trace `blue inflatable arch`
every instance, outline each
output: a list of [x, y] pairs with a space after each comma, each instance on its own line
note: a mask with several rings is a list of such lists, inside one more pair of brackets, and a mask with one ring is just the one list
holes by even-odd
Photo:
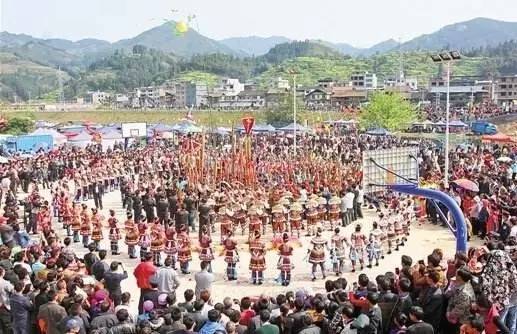
[[451, 214], [455, 224], [455, 228], [451, 228], [456, 236], [456, 251], [467, 253], [467, 229], [463, 213], [455, 200], [445, 193], [437, 190], [419, 188], [415, 185], [409, 184], [400, 184], [398, 185], [390, 185], [389, 189], [396, 192], [417, 196], [421, 196], [441, 203], [446, 206]]

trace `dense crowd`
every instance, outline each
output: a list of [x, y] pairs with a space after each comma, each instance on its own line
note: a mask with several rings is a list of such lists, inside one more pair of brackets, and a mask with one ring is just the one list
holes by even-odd
[[[307, 136], [299, 142], [299, 157], [292, 158], [292, 140], [281, 136], [264, 136], [257, 138], [253, 145], [258, 190], [243, 184], [230, 189], [215, 185], [238, 176], [239, 171], [228, 172], [233, 153], [220, 147], [207, 148], [207, 174], [195, 172], [183, 146], [163, 143], [125, 150], [121, 146], [103, 153], [93, 146], [85, 149], [63, 148], [28, 159], [15, 158], [2, 167], [2, 200], [5, 204], [0, 226], [0, 332], [5, 333], [229, 333], [291, 333], [315, 334], [324, 333], [515, 333], [517, 317], [517, 271], [514, 264], [517, 233], [517, 169], [515, 148], [492, 145], [481, 147], [460, 147], [450, 153], [452, 179], [465, 178], [477, 182], [479, 192], [452, 185], [449, 191], [462, 208], [474, 238], [487, 239], [485, 247], [472, 247], [467, 253], [457, 253], [454, 259], [445, 259], [442, 250], [436, 249], [424, 260], [414, 261], [410, 256], [402, 256], [400, 264], [383, 275], [369, 277], [363, 271], [356, 282], [348, 282], [342, 276], [341, 263], [336, 260], [338, 279], [325, 281], [323, 291], [297, 290], [274, 296], [251, 296], [236, 300], [231, 296], [219, 301], [212, 300], [211, 239], [217, 225], [221, 227], [221, 242], [226, 252], [229, 281], [236, 275], [231, 264], [238, 256], [231, 234], [241, 228], [249, 231], [250, 252], [257, 252], [251, 271], [255, 284], [260, 282], [262, 238], [270, 228], [280, 247], [303, 227], [317, 250], [308, 259], [320, 267], [325, 278], [325, 257], [335, 255], [337, 238], [332, 239], [334, 253], [323, 254], [323, 261], [315, 262], [323, 250], [320, 230], [349, 225], [358, 218], [368, 201], [379, 210], [379, 233], [354, 231], [357, 243], [350, 245], [350, 260], [358, 262], [377, 260], [396, 245], [382, 244], [383, 235], [400, 245], [407, 236], [403, 224], [414, 209], [414, 202], [389, 192], [378, 198], [363, 196], [360, 186], [362, 151], [410, 144], [395, 137], [336, 135]], [[444, 156], [429, 142], [421, 141], [419, 157], [420, 174], [427, 183], [440, 187]], [[98, 246], [107, 224], [112, 256], [127, 252], [117, 244], [124, 235], [130, 257], [137, 257], [135, 245], [140, 249], [141, 262], [132, 274], [126, 271], [121, 261], [109, 261], [107, 251]], [[103, 209], [103, 194], [120, 190], [122, 203], [128, 214], [122, 228], [113, 211], [105, 222], [97, 211]], [[197, 228], [203, 256], [200, 269], [188, 267], [191, 256], [188, 232]], [[135, 275], [140, 293], [137, 315], [130, 306], [131, 295], [121, 289], [121, 282], [131, 274]], [[185, 290], [183, 297], [174, 293], [180, 284], [177, 261], [184, 276], [194, 270], [195, 290]], [[446, 223], [435, 206], [427, 205], [424, 210], [432, 223]], [[298, 202], [303, 208], [300, 225], [292, 224], [294, 213], [285, 213], [287, 207], [295, 213]], [[89, 251], [83, 257], [75, 253], [73, 244], [80, 241]], [[289, 286], [287, 262], [280, 280], [285, 286]], [[268, 214], [253, 224], [258, 209]], [[40, 189], [52, 189], [52, 197], [47, 199]], [[85, 202], [93, 198], [95, 208], [88, 208]], [[447, 216], [446, 208], [439, 205], [440, 210]], [[340, 209], [332, 212], [332, 204]]]

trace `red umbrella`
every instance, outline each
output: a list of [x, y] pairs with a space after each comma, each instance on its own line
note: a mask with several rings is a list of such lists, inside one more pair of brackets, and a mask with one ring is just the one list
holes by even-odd
[[470, 180], [466, 179], [459, 179], [454, 181], [453, 182], [453, 183], [462, 188], [469, 191], [475, 192], [479, 192], [479, 188], [478, 184]]

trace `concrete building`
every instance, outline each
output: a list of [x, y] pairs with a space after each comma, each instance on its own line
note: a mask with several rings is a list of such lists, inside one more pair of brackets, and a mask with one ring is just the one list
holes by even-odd
[[83, 100], [85, 104], [89, 104], [98, 105], [109, 102], [111, 96], [109, 93], [98, 91], [94, 91], [96, 92], [89, 92], [85, 95]]
[[332, 89], [331, 95], [330, 97], [331, 105], [335, 107], [341, 107], [351, 105], [357, 105], [367, 100], [368, 92], [365, 88], [361, 89], [355, 87], [349, 86], [334, 86]]
[[496, 79], [495, 90], [495, 100], [499, 105], [504, 106], [511, 106], [517, 103], [517, 75], [510, 75], [506, 76], [501, 76]]
[[330, 105], [331, 96], [331, 92], [321, 88], [314, 88], [316, 89], [311, 89], [305, 92], [304, 99], [305, 105], [308, 107], [314, 107], [312, 108], [322, 107]]
[[244, 91], [245, 87], [244, 83], [240, 83], [239, 79], [226, 78], [222, 78], [220, 82], [220, 86], [215, 90], [227, 95], [234, 96], [238, 94], [243, 91]]
[[280, 77], [273, 79], [269, 84], [269, 88], [273, 89], [288, 90], [290, 89], [290, 82], [288, 79], [284, 79], [281, 77]]
[[416, 78], [406, 78], [402, 76], [403, 77], [389, 77], [385, 79], [383, 83], [385, 88], [386, 87], [408, 87], [411, 88], [409, 89], [414, 91], [418, 90], [418, 79]]
[[[451, 104], [465, 104], [483, 100], [484, 98], [488, 98], [491, 84], [481, 78], [476, 76], [472, 77], [468, 76], [458, 76], [450, 78], [450, 100]], [[428, 97], [430, 100], [445, 101], [447, 90], [447, 84], [444, 78], [438, 77], [440, 78], [434, 78], [430, 80], [428, 89], [430, 96]]]
[[185, 91], [185, 105], [188, 107], [193, 107], [200, 108], [208, 106], [208, 88], [206, 84], [196, 83], [187, 83]]
[[357, 72], [352, 74], [350, 78], [351, 84], [352, 86], [357, 88], [372, 89], [376, 89], [377, 87], [377, 78], [376, 74], [367, 72]]

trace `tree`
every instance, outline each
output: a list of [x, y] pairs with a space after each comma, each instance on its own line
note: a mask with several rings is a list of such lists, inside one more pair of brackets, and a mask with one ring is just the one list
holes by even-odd
[[[265, 112], [265, 119], [266, 123], [277, 127], [280, 126], [284, 126], [294, 122], [293, 116], [293, 97], [291, 93], [285, 93], [279, 97], [279, 104], [272, 109]], [[297, 110], [298, 112], [304, 109], [304, 104], [301, 98], [297, 97]], [[298, 118], [298, 124], [300, 121]]]
[[33, 130], [34, 122], [30, 117], [13, 117], [8, 120], [7, 126], [1, 130], [3, 134], [4, 133], [15, 135], [26, 134]]
[[384, 128], [391, 131], [396, 130], [401, 130], [407, 128], [411, 123], [417, 119], [417, 113], [415, 108], [398, 93], [376, 93], [370, 100], [369, 104], [363, 109], [360, 115], [360, 125], [366, 129], [373, 128]]

